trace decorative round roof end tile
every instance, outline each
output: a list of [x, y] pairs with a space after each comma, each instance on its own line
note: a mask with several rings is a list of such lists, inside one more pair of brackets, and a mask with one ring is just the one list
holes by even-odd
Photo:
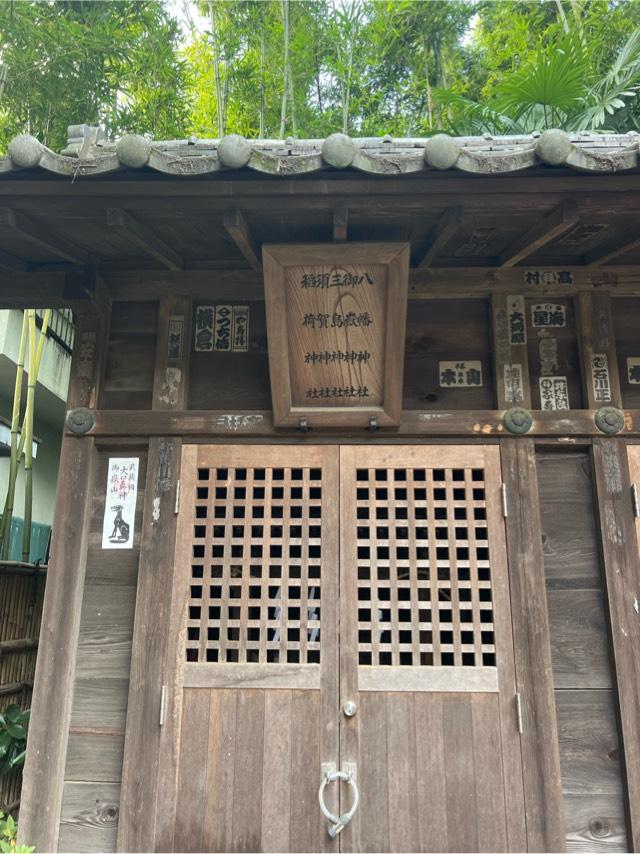
[[27, 134], [14, 137], [9, 144], [8, 152], [12, 162], [14, 165], [25, 168], [32, 168], [38, 165], [43, 151], [43, 146], [36, 138]]
[[223, 137], [218, 144], [217, 152], [221, 163], [226, 167], [232, 169], [239, 169], [245, 167], [248, 163], [252, 153], [252, 146], [251, 142], [241, 135], [234, 134], [230, 134]]
[[356, 145], [352, 139], [347, 135], [342, 133], [334, 133], [325, 139], [322, 145], [322, 156], [325, 162], [337, 169], [341, 169], [346, 168], [352, 164], [357, 150]]
[[535, 147], [536, 154], [540, 160], [550, 165], [559, 165], [565, 162], [571, 153], [573, 145], [568, 134], [560, 130], [554, 129], [543, 131], [537, 141]]
[[444, 170], [452, 168], [455, 164], [461, 151], [460, 145], [457, 141], [447, 134], [438, 134], [427, 140], [424, 149], [424, 158], [426, 163], [435, 169]]
[[147, 165], [151, 152], [151, 145], [150, 141], [141, 135], [131, 134], [124, 136], [116, 142], [116, 151], [121, 164], [130, 168], [141, 168]]

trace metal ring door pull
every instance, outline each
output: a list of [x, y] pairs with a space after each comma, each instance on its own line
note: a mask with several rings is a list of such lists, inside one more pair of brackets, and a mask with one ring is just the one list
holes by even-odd
[[[358, 807], [360, 795], [353, 769], [348, 771], [331, 771], [325, 770], [323, 778], [320, 784], [318, 795], [320, 808], [322, 813], [329, 822], [328, 832], [333, 839], [341, 832], [352, 819]], [[328, 810], [324, 801], [324, 794], [326, 786], [335, 781], [344, 781], [352, 788], [353, 794], [353, 800], [351, 806], [347, 812], [340, 816], [336, 816]]]

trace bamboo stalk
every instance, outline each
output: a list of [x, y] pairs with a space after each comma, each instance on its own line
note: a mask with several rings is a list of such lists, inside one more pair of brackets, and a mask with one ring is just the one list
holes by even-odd
[[25, 438], [25, 460], [24, 469], [25, 473], [23, 543], [22, 548], [22, 558], [25, 562], [29, 560], [33, 498], [33, 417], [35, 397], [35, 390], [37, 379], [37, 350], [36, 339], [37, 331], [34, 309], [29, 309], [28, 314], [29, 336], [29, 365], [27, 395], [23, 434]]
[[[39, 372], [40, 364], [44, 350], [44, 346], [46, 342], [46, 334], [52, 313], [51, 309], [47, 309], [43, 316], [42, 326], [35, 361], [35, 378], [34, 383], [37, 383], [37, 379]], [[18, 448], [18, 459], [21, 459], [25, 444], [25, 428], [26, 412], [25, 414], [21, 430]]]
[[2, 542], [2, 547], [0, 553], [2, 559], [7, 559], [9, 552], [11, 528], [14, 507], [15, 489], [21, 455], [18, 451], [18, 432], [20, 416], [20, 408], [24, 371], [24, 365], [28, 328], [27, 310], [24, 313], [14, 389], [11, 429], [11, 451], [9, 477], [6, 500], [0, 530], [0, 538]]

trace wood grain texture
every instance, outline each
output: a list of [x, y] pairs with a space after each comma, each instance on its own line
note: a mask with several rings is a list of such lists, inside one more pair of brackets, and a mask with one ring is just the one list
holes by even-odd
[[611, 299], [611, 306], [616, 346], [616, 353], [622, 400], [624, 407], [633, 407], [640, 406], [640, 384], [631, 384], [628, 380], [628, 373], [627, 358], [640, 356], [640, 349], [638, 345], [638, 325], [640, 317], [640, 298], [636, 297], [617, 297]]
[[[577, 315], [583, 383], [583, 398], [586, 406], [593, 408], [609, 405], [618, 407], [622, 406], [621, 388], [610, 296], [606, 293], [597, 293], [583, 292], [577, 295]], [[595, 354], [606, 356], [609, 378], [609, 395], [604, 394], [595, 390], [592, 372], [592, 360]]]
[[[192, 316], [191, 301], [187, 298], [177, 296], [166, 298], [160, 301], [158, 316], [158, 329], [154, 373], [152, 408], [169, 410], [186, 408], [187, 386], [191, 345], [191, 322]], [[171, 324], [176, 324], [181, 326], [179, 352], [171, 353], [169, 347], [178, 347], [177, 343], [170, 339]]]
[[[528, 354], [526, 343], [520, 344], [512, 344], [510, 340], [509, 317], [509, 305], [512, 299], [512, 295], [504, 294], [494, 294], [491, 301], [494, 366], [494, 381], [497, 407], [508, 409], [515, 406], [531, 408], [531, 395]], [[508, 372], [512, 370], [514, 365], [519, 369], [521, 380], [521, 400], [515, 400], [515, 394], [506, 381]], [[526, 330], [526, 314], [524, 320]]]
[[[380, 425], [394, 425], [399, 421], [402, 395], [409, 245], [405, 243], [353, 244], [315, 245], [263, 246], [263, 255], [272, 399], [275, 423], [281, 426], [297, 426], [300, 417], [307, 417], [312, 425], [367, 425], [369, 416], [376, 417]], [[307, 353], [369, 353], [368, 362], [306, 363]], [[356, 286], [329, 287], [329, 279], [336, 270], [359, 281]], [[327, 287], [301, 287], [304, 274], [327, 278]], [[329, 397], [315, 397], [313, 389], [346, 389], [348, 393]], [[356, 320], [347, 327], [345, 319], [351, 312]], [[316, 317], [313, 327], [305, 321], [307, 315]], [[334, 325], [335, 315], [342, 318], [339, 325]]]
[[96, 852], [115, 851], [118, 816], [119, 812], [119, 788], [118, 784], [82, 782], [66, 782], [64, 788], [59, 845], [56, 850], [63, 852]]
[[522, 697], [524, 717], [524, 732], [522, 736], [522, 753], [528, 845], [530, 850], [563, 850], [565, 836], [562, 813], [562, 793], [553, 684], [549, 626], [544, 583], [544, 571], [537, 485], [533, 442], [528, 439], [510, 439], [502, 444], [502, 468], [510, 511], [506, 521], [517, 684]]
[[630, 483], [628, 461], [624, 444], [615, 440], [598, 439], [593, 442], [592, 455], [605, 573], [605, 588], [608, 606], [615, 673], [619, 705], [619, 714], [627, 791], [627, 810], [629, 825], [629, 843], [634, 850], [640, 847], [640, 659], [637, 653], [640, 643], [640, 622], [635, 606], [640, 588], [640, 564], [638, 560], [638, 546], [630, 496]]
[[53, 529], [54, 534], [49, 565], [51, 572], [46, 589], [40, 639], [40, 653], [37, 659], [29, 738], [24, 774], [20, 829], [21, 838], [43, 850], [56, 851], [72, 694], [72, 684], [78, 641], [88, 538], [89, 510], [95, 464], [95, 450], [92, 438], [63, 440], [60, 468], [62, 475], [59, 480]]
[[611, 689], [611, 671], [603, 595], [600, 590], [549, 590], [548, 595], [549, 618], [551, 630], [551, 645], [554, 680], [556, 689], [584, 688]]
[[567, 852], [574, 852], [625, 852], [629, 850], [626, 841], [625, 818], [620, 797], [615, 796], [565, 795], [565, 811], [567, 831]]
[[[154, 833], [157, 768], [160, 746], [159, 714], [162, 685], [168, 683], [164, 674], [168, 645], [167, 629], [171, 607], [175, 534], [175, 506], [177, 483], [180, 473], [180, 440], [153, 439], [149, 446], [137, 592], [132, 599], [136, 604], [132, 643], [134, 652], [132, 656], [128, 682], [126, 750], [122, 775], [123, 785], [123, 819], [119, 827], [119, 847], [124, 850], [146, 850]], [[146, 786], [139, 786], [140, 774], [146, 776]]]
[[71, 727], [69, 737], [65, 770], [65, 782], [76, 782], [90, 780], [97, 782], [121, 783], [124, 748], [124, 733], [117, 729], [109, 730], [104, 727], [94, 729]]

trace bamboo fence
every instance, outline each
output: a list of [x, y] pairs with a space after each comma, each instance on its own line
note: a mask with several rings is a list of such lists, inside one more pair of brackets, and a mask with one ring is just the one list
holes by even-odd
[[[0, 711], [13, 703], [17, 703], [24, 709], [30, 707], [46, 575], [46, 568], [13, 561], [0, 561]], [[16, 813], [19, 806], [21, 783], [21, 770], [0, 775], [0, 811]]]

